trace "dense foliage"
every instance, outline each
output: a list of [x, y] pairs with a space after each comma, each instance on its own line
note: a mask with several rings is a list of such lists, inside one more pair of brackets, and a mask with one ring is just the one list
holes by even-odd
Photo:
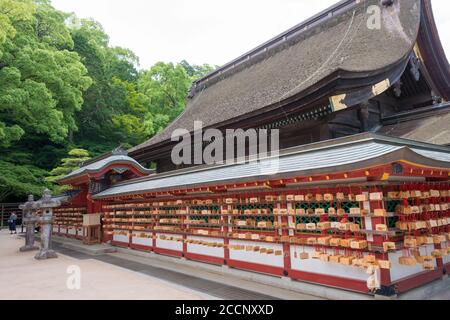
[[131, 50], [110, 46], [108, 36], [98, 22], [81, 18], [53, 9], [49, 0], [0, 0], [0, 202], [21, 200], [29, 193], [39, 194], [44, 187], [51, 187], [55, 178], [78, 166], [79, 162], [70, 161], [81, 148], [87, 152], [79, 157], [95, 156], [111, 150], [121, 144], [126, 147], [141, 143], [160, 131], [183, 111], [187, 92], [192, 81], [213, 70], [211, 65], [191, 65], [185, 61], [176, 64], [159, 62], [148, 70], [139, 70], [139, 59]]

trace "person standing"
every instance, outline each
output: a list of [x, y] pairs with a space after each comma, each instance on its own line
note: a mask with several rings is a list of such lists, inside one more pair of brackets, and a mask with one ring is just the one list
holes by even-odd
[[16, 212], [13, 212], [10, 217], [8, 221], [9, 225], [9, 229], [11, 234], [17, 234], [16, 228], [17, 216], [15, 213]]

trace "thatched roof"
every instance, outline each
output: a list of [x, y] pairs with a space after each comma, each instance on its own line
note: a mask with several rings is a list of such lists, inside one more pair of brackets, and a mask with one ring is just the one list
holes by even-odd
[[370, 5], [381, 5], [379, 0], [343, 1], [308, 21], [293, 28], [207, 77], [196, 82], [184, 113], [162, 132], [146, 142], [130, 150], [132, 156], [143, 149], [154, 148], [170, 140], [173, 130], [180, 128], [193, 130], [194, 120], [202, 121], [205, 127], [218, 127], [234, 120], [260, 113], [278, 110], [301, 94], [311, 94], [318, 89], [317, 85], [336, 83], [342, 78], [365, 79], [369, 76], [377, 76], [408, 58], [417, 39], [421, 16], [421, 0], [399, 0], [389, 7], [381, 6], [382, 18], [381, 30], [368, 28], [368, 21], [371, 15], [366, 12]]

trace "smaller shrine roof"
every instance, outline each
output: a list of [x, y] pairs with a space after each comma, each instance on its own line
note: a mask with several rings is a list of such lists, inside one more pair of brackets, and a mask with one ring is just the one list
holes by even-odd
[[94, 159], [89, 162], [85, 165], [78, 169], [73, 171], [69, 174], [57, 182], [62, 183], [69, 180], [82, 175], [99, 172], [108, 167], [118, 166], [126, 164], [132, 166], [139, 171], [144, 175], [148, 175], [154, 172], [152, 170], [144, 168], [141, 164], [132, 158], [125, 154], [117, 154], [113, 151], [111, 154]]
[[62, 203], [68, 202], [71, 198], [71, 196], [69, 195], [57, 195], [59, 196], [55, 196], [51, 198], [55, 201], [58, 201]]

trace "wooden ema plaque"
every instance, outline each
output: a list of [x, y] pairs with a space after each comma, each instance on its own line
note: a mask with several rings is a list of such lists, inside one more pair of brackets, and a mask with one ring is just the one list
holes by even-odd
[[83, 225], [84, 227], [95, 226], [101, 225], [101, 214], [86, 214], [84, 215], [83, 216]]

